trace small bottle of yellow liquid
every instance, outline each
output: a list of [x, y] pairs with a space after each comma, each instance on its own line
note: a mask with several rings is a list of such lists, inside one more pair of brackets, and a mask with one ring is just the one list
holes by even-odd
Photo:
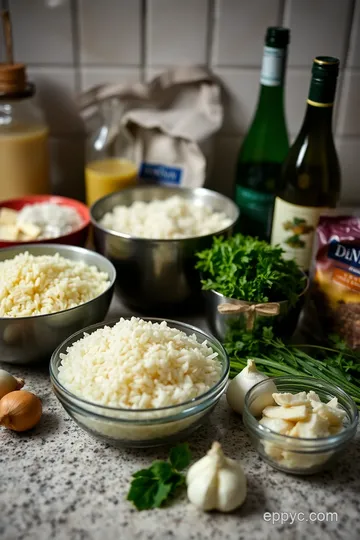
[[91, 161], [86, 165], [85, 172], [86, 194], [86, 202], [89, 207], [99, 199], [109, 194], [131, 186], [137, 184], [137, 167], [132, 161], [115, 157], [107, 157], [97, 160]]

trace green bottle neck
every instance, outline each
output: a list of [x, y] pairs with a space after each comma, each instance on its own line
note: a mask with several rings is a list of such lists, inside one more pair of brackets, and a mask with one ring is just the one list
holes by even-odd
[[284, 86], [286, 63], [286, 49], [282, 49], [266, 46], [265, 45], [262, 64], [260, 83], [260, 90], [257, 108], [256, 116], [261, 115], [272, 116], [276, 114], [278, 116], [280, 110], [284, 115]]
[[260, 89], [258, 105], [258, 111], [266, 111], [271, 113], [271, 109], [274, 108], [276, 109], [276, 113], [278, 114], [279, 110], [284, 110], [284, 85], [274, 86], [268, 86], [261, 84]]
[[315, 106], [308, 103], [303, 125], [302, 130], [303, 131], [314, 133], [325, 136], [332, 136], [332, 123], [333, 107], [331, 106], [323, 107], [319, 106]]

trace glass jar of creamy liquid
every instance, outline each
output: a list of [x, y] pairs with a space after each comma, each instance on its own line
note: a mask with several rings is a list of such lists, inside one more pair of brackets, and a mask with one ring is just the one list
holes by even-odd
[[31, 194], [45, 194], [50, 192], [48, 133], [48, 129], [42, 113], [34, 103], [35, 86], [26, 81], [25, 65], [21, 64], [0, 64], [0, 200], [15, 198]]

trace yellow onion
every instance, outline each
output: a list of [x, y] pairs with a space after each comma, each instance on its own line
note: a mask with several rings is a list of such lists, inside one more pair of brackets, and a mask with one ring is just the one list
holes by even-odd
[[42, 404], [40, 399], [35, 395], [25, 390], [20, 390], [7, 393], [0, 401], [0, 425], [15, 431], [20, 432], [28, 430], [35, 426], [40, 420], [42, 413]]
[[0, 368], [0, 399], [7, 394], [11, 392], [16, 390], [20, 390], [24, 385], [24, 380], [16, 378], [6, 371]]

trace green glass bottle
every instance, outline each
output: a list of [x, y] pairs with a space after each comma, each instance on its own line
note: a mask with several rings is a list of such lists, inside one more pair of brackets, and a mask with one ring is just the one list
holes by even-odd
[[261, 87], [256, 111], [252, 123], [244, 140], [238, 156], [235, 187], [235, 200], [240, 209], [239, 229], [242, 233], [257, 236], [262, 239], [270, 240], [273, 206], [281, 171], [281, 166], [289, 150], [289, 142], [284, 110], [284, 86], [287, 51], [290, 34], [288, 29], [280, 27], [268, 27], [266, 35], [261, 74]]
[[339, 162], [332, 134], [332, 116], [339, 65], [339, 59], [330, 57], [318, 57], [314, 59], [305, 116], [301, 129], [285, 160], [282, 171], [280, 188], [275, 203], [271, 240], [271, 244], [280, 244], [285, 251], [287, 257], [295, 258], [303, 270], [307, 272], [310, 266], [314, 234], [320, 214], [325, 213], [327, 209], [335, 207], [339, 199], [341, 182]]

